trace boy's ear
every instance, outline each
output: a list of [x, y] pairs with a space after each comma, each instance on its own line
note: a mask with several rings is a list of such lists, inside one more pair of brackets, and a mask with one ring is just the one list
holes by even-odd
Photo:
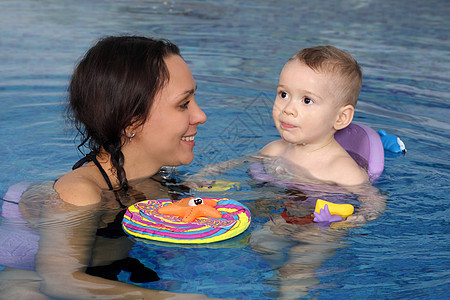
[[338, 116], [334, 125], [334, 130], [338, 130], [342, 129], [346, 127], [352, 122], [354, 114], [354, 107], [351, 105], [347, 105], [340, 108]]

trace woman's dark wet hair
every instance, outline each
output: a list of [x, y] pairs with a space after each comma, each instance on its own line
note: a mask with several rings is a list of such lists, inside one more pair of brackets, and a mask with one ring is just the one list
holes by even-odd
[[132, 125], [137, 127], [145, 122], [153, 103], [155, 96], [169, 79], [169, 74], [164, 59], [171, 55], [180, 55], [179, 48], [168, 40], [157, 40], [149, 38], [136, 36], [112, 36], [101, 39], [83, 57], [75, 69], [69, 88], [69, 99], [68, 116], [74, 123], [81, 137], [81, 142], [78, 147], [81, 152], [83, 147], [89, 148], [94, 154], [99, 154], [102, 148], [111, 155], [111, 161], [117, 173], [117, 177], [123, 189], [128, 190], [128, 182], [123, 168], [124, 158], [121, 148], [126, 140], [125, 129]]

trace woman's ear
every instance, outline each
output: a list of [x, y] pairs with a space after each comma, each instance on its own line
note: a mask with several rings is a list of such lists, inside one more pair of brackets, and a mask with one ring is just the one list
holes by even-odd
[[346, 127], [352, 122], [354, 114], [354, 107], [351, 105], [346, 105], [342, 107], [341, 107], [335, 123], [334, 126], [334, 130], [338, 130], [342, 129]]
[[134, 137], [139, 130], [140, 128], [140, 126], [137, 126], [136, 123], [132, 123], [134, 124], [130, 125], [124, 129], [123, 134], [123, 139], [125, 139], [125, 142], [131, 142], [133, 137]]

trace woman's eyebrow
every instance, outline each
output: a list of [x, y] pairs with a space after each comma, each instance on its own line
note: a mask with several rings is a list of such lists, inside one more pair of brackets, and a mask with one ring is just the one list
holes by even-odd
[[179, 94], [177, 98], [190, 96], [190, 95], [194, 94], [197, 89], [198, 86], [196, 85], [194, 89], [187, 90]]

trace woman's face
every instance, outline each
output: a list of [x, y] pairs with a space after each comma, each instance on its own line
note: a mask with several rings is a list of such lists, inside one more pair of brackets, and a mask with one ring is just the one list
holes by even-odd
[[195, 144], [194, 138], [197, 132], [197, 126], [204, 123], [207, 119], [205, 114], [196, 103], [194, 97], [196, 86], [195, 81], [187, 65], [181, 57], [177, 55], [172, 55], [164, 59], [169, 73], [169, 80], [159, 93], [155, 97], [149, 116], [141, 128], [136, 131], [136, 134], [131, 143], [138, 146], [141, 153], [146, 159], [162, 166], [166, 165], [169, 166], [186, 165], [192, 162], [194, 157], [193, 148]]

